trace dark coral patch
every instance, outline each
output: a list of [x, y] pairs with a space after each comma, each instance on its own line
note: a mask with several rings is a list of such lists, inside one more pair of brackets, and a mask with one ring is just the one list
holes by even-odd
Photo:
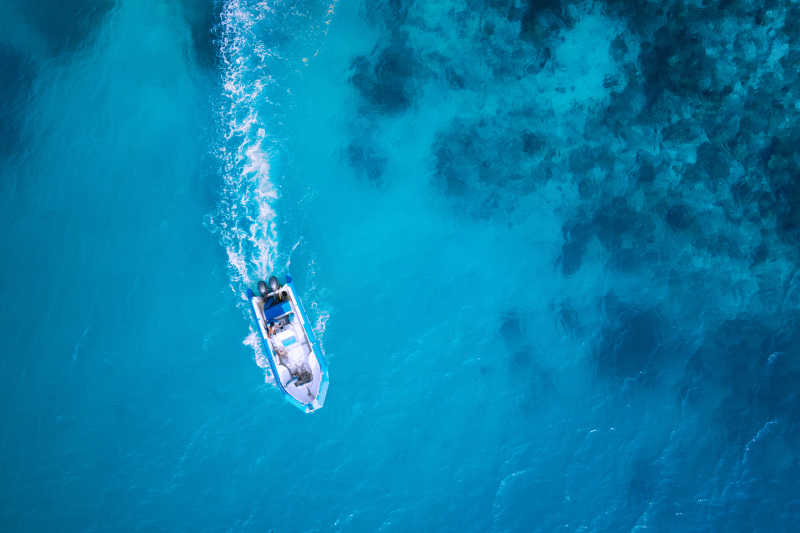
[[537, 156], [529, 156], [524, 149], [527, 141], [530, 149], [538, 149], [539, 136], [532, 132], [515, 128], [515, 123], [506, 117], [494, 117], [473, 122], [457, 119], [453, 120], [448, 127], [438, 133], [433, 144], [434, 181], [443, 192], [459, 202], [459, 207], [464, 208], [467, 213], [483, 218], [510, 213], [515, 209], [520, 196], [533, 190], [553, 174], [547, 160], [542, 161]]
[[514, 345], [518, 345], [523, 341], [522, 320], [518, 312], [510, 312], [503, 315], [501, 318], [500, 334], [506, 342]]
[[[796, 393], [800, 380], [800, 337], [798, 328], [800, 316], [790, 315], [763, 320], [747, 316], [726, 321], [715, 330], [709, 333], [700, 347], [693, 355], [686, 367], [681, 390], [684, 395], [693, 390], [694, 401], [713, 400], [718, 407], [714, 410], [714, 418], [719, 423], [723, 437], [737, 444], [745, 444], [769, 419], [778, 420], [782, 417], [799, 423], [800, 397]], [[793, 440], [800, 443], [800, 433], [795, 433]]]
[[559, 323], [564, 330], [575, 335], [583, 335], [583, 327], [579, 313], [568, 301], [562, 302], [558, 311]]
[[558, 29], [567, 25], [570, 20], [566, 12], [565, 4], [560, 0], [527, 0], [519, 13], [520, 23], [520, 37], [527, 40], [534, 41], [540, 39]]
[[676, 231], [680, 231], [688, 229], [693, 224], [693, 217], [691, 212], [687, 206], [679, 204], [676, 204], [668, 209], [665, 218], [669, 227]]
[[190, 29], [195, 56], [200, 64], [207, 67], [215, 65], [217, 56], [216, 31], [219, 19], [221, 3], [216, 1], [198, 0], [182, 0], [184, 14]]
[[707, 95], [712, 86], [713, 62], [708, 57], [700, 36], [689, 29], [687, 25], [673, 24], [664, 26], [655, 33], [653, 41], [644, 43], [639, 58], [645, 81], [645, 90], [649, 102], [653, 103], [666, 91], [684, 97]]
[[642, 372], [658, 368], [658, 352], [661, 345], [665, 327], [663, 318], [652, 308], [642, 309], [619, 302], [616, 298], [611, 298], [606, 305], [608, 320], [602, 330], [600, 339], [594, 351], [594, 356], [599, 374], [620, 377], [633, 377]]
[[566, 223], [562, 229], [564, 237], [564, 241], [560, 260], [561, 264], [562, 272], [565, 276], [570, 276], [579, 270], [585, 252], [592, 234], [592, 229], [590, 225], [578, 220]]
[[22, 107], [34, 77], [34, 65], [14, 49], [0, 42], [0, 154], [12, 153], [18, 147], [19, 141], [19, 124], [21, 117]]
[[646, 246], [652, 241], [653, 221], [648, 213], [642, 213], [632, 208], [623, 197], [615, 197], [609, 202], [599, 208], [593, 218], [593, 228], [602, 244], [609, 250], [618, 249], [624, 240], [635, 242], [638, 246]]
[[347, 158], [350, 165], [374, 184], [381, 184], [383, 175], [387, 164], [387, 158], [381, 155], [373, 148], [367, 144], [363, 144], [353, 141], [347, 148]]
[[20, 8], [24, 17], [44, 38], [49, 51], [53, 56], [74, 51], [84, 44], [91, 36], [114, 5], [113, 0], [76, 0], [67, 2], [50, 2], [45, 9], [37, 2], [19, 2]]
[[536, 133], [529, 131], [525, 131], [522, 135], [522, 139], [523, 151], [527, 154], [536, 154], [542, 151], [547, 145], [546, 139], [542, 136]]
[[415, 97], [415, 78], [418, 74], [419, 66], [414, 54], [414, 50], [407, 45], [405, 35], [399, 32], [393, 38], [391, 43], [370, 57], [362, 56], [356, 57], [352, 63], [352, 74], [350, 80], [370, 107], [369, 109], [391, 114], [404, 111], [411, 105]]
[[654, 165], [650, 161], [645, 159], [640, 162], [637, 179], [639, 183], [644, 184], [654, 183], [656, 173]]

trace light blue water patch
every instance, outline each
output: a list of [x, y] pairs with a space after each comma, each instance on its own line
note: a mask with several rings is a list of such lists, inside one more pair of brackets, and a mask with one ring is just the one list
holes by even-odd
[[[800, 359], [796, 129], [798, 8], [793, 3], [704, 5], [603, 2], [288, 2], [187, 0], [176, 3], [117, 1], [34, 9], [16, 1], [0, 9], [11, 29], [1, 36], [0, 211], [3, 226], [0, 325], [4, 418], [0, 431], [3, 482], [0, 521], [3, 531], [641, 531], [790, 531], [797, 520]], [[271, 273], [291, 273], [331, 370], [326, 407], [308, 416], [287, 404], [273, 385], [243, 293]]]

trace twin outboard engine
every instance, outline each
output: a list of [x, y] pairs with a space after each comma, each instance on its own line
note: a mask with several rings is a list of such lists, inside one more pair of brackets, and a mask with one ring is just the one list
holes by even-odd
[[269, 294], [269, 290], [267, 285], [263, 280], [258, 282], [258, 291], [262, 298], [266, 299], [268, 294]]
[[276, 276], [271, 276], [268, 281], [268, 285], [264, 280], [258, 282], [258, 291], [262, 298], [266, 299], [271, 292], [274, 292], [280, 289], [281, 285]]
[[281, 286], [276, 276], [271, 276], [268, 281], [269, 286], [272, 292], [279, 290]]

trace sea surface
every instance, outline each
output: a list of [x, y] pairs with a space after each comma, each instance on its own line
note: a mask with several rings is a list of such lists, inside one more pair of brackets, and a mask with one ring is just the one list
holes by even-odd
[[[800, 525], [800, 3], [788, 0], [644, 0], [640, 2], [545, 0], [6, 0], [0, 4], [0, 403], [0, 532], [491, 532], [615, 531], [791, 532]], [[242, 293], [271, 273], [292, 273], [328, 363], [331, 383], [324, 409], [307, 416], [286, 402], [272, 382]]]

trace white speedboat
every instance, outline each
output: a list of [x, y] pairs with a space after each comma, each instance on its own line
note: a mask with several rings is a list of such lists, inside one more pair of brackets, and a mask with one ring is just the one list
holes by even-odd
[[287, 275], [285, 284], [281, 285], [277, 277], [273, 276], [269, 278], [269, 284], [261, 280], [258, 284], [258, 295], [248, 288], [247, 293], [269, 362], [277, 386], [286, 396], [289, 401], [307, 413], [318, 409], [323, 406], [328, 386], [328, 373], [315, 339], [313, 329], [297, 296], [293, 285], [291, 276]]

